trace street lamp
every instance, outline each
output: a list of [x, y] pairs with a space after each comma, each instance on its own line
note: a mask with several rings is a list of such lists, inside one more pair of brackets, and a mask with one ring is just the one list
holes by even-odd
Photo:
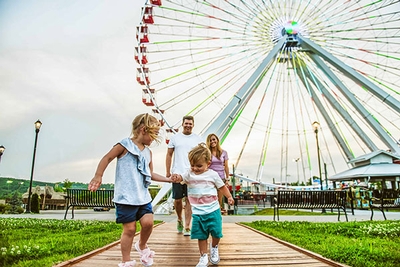
[[0, 147], [0, 161], [1, 163], [1, 158], [5, 150], [5, 148], [2, 144]]
[[297, 172], [297, 185], [299, 186], [300, 185], [299, 182], [300, 178], [299, 180], [299, 168], [298, 163], [300, 160], [300, 158], [296, 158], [292, 160], [295, 162], [296, 162]]
[[316, 138], [317, 149], [318, 161], [319, 174], [320, 182], [320, 186], [321, 190], [323, 190], [322, 177], [321, 167], [320, 156], [320, 149], [319, 144], [318, 131], [320, 126], [319, 122], [316, 121], [312, 124]]
[[39, 132], [42, 124], [38, 119], [35, 123], [35, 139], [33, 155], [31, 171], [30, 182], [28, 195], [28, 199], [26, 213], [30, 213], [31, 211], [31, 202], [30, 204], [31, 198], [32, 184], [33, 178], [34, 168], [36, 152], [37, 143], [38, 135]]
[[[316, 121], [312, 124], [316, 137], [317, 150], [318, 158], [319, 175], [320, 179], [320, 186], [321, 190], [323, 190], [322, 177], [321, 167], [320, 154], [320, 149], [319, 145], [318, 132], [320, 124]], [[326, 211], [324, 207], [322, 210], [322, 213], [326, 213]]]

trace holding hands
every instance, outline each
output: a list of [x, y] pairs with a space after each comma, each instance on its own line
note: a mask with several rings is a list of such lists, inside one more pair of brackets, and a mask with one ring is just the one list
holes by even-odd
[[171, 177], [170, 177], [173, 183], [181, 183], [183, 180], [181, 175], [177, 174], [172, 174]]

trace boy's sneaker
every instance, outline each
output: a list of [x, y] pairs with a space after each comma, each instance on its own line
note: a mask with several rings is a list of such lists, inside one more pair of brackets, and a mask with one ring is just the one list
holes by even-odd
[[185, 229], [183, 233], [184, 236], [190, 236], [191, 234], [191, 230], [189, 229]]
[[153, 265], [153, 258], [155, 254], [155, 252], [150, 250], [147, 246], [144, 250], [140, 250], [139, 243], [139, 241], [138, 240], [135, 244], [135, 249], [139, 252], [140, 258], [141, 263], [145, 266], [148, 267], [152, 265]]
[[200, 259], [197, 265], [195, 266], [198, 267], [207, 267], [208, 265], [208, 256], [207, 254], [203, 254], [200, 258]]
[[177, 227], [178, 233], [182, 233], [183, 231], [184, 226], [183, 225], [182, 221], [179, 221], [178, 219], [177, 223]]
[[120, 263], [119, 262], [118, 267], [135, 267], [136, 265], [136, 261], [128, 261], [130, 262]]
[[213, 264], [218, 264], [220, 260], [218, 248], [218, 246], [217, 244], [214, 248], [210, 243], [210, 262]]

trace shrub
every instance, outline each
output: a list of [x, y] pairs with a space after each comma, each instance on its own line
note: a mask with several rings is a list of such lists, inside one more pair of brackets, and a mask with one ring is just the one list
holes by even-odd
[[39, 199], [38, 193], [37, 195], [36, 193], [32, 195], [31, 202], [31, 212], [34, 213], [39, 213], [40, 206]]

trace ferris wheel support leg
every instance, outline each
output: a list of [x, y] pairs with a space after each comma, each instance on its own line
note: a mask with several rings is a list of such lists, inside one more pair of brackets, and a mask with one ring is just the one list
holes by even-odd
[[317, 96], [315, 91], [313, 87], [308, 85], [306, 78], [317, 87], [315, 88], [321, 88], [320, 86], [322, 85], [316, 77], [310, 73], [306, 67], [304, 62], [300, 60], [300, 65], [305, 68], [302, 68], [302, 73], [296, 72], [301, 81], [304, 85], [312, 94], [312, 98], [318, 109], [321, 113], [329, 127], [332, 133], [335, 137], [338, 142], [340, 147], [345, 154], [348, 160], [354, 159], [354, 156], [344, 140], [337, 129], [334, 122], [332, 120], [321, 101]]
[[[372, 152], [379, 149], [369, 137], [362, 130], [357, 123], [353, 118], [336, 100], [328, 90], [324, 87], [320, 81], [318, 81], [319, 85], [322, 90], [322, 92], [327, 99], [335, 109], [355, 132], [367, 146]], [[357, 103], [358, 101], [348, 89], [333, 72], [317, 55], [311, 53], [310, 58], [320, 67], [333, 84], [335, 84], [348, 99], [352, 104], [353, 102]], [[362, 105], [358, 104], [355, 108], [361, 107], [363, 109], [358, 111], [365, 116], [364, 117], [370, 116]]]
[[[305, 37], [299, 36], [300, 41], [302, 47], [311, 51], [323, 58], [339, 70], [346, 76], [355, 82], [364, 86], [372, 93], [395, 111], [400, 114], [400, 102], [388, 94], [354, 70], [313, 42]], [[361, 114], [382, 140], [393, 152], [400, 154], [400, 149], [396, 143], [387, 133], [382, 127], [355, 97], [344, 87], [339, 87], [350, 102], [358, 111]], [[328, 67], [320, 60], [316, 59], [315, 55], [313, 58], [317, 64], [321, 64], [320, 66], [327, 75], [329, 74]]]
[[286, 41], [286, 37], [282, 37], [278, 42], [271, 50], [265, 58], [246, 82], [238, 91], [232, 99], [208, 128], [204, 131], [203, 136], [207, 136], [208, 134], [213, 133], [217, 135], [220, 139], [228, 133], [230, 127], [232, 127], [237, 116], [240, 112], [246, 105], [253, 94], [253, 93], [257, 88], [257, 81], [262, 78], [262, 74], [271, 66], [273, 61], [284, 45]]
[[356, 71], [350, 67], [316, 44], [309, 39], [299, 35], [300, 42], [302, 47], [306, 49], [309, 49], [323, 58], [342, 72], [349, 78], [355, 82], [360, 84], [367, 88], [373, 94], [380, 99], [394, 110], [400, 114], [400, 102], [370, 81]]

